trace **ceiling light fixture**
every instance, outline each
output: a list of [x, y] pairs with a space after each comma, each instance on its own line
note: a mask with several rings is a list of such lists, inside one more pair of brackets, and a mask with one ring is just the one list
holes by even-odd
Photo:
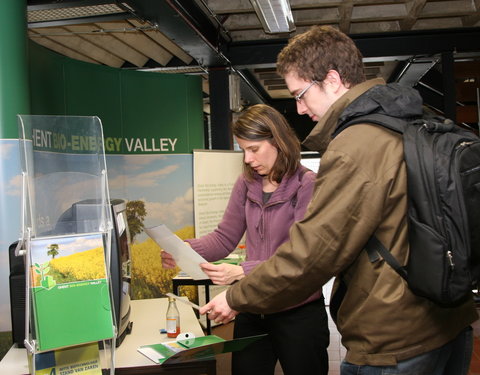
[[266, 33], [274, 34], [275, 33], [286, 33], [294, 31], [296, 29], [291, 10], [289, 0], [250, 0], [251, 3], [261, 22]]

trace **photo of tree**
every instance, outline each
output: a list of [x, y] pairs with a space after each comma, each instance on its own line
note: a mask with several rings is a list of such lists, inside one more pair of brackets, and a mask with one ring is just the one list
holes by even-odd
[[[161, 224], [165, 224], [178, 236], [182, 239], [195, 237], [193, 222], [193, 204], [192, 155], [176, 155], [107, 155], [107, 163], [109, 167], [109, 185], [111, 198], [121, 197], [127, 200], [127, 218], [131, 241], [132, 269], [132, 299], [157, 298], [162, 297], [168, 292], [172, 292], [172, 279], [180, 272], [180, 268], [164, 269], [161, 260], [161, 248], [149, 237], [144, 233], [144, 228]], [[181, 293], [191, 300], [197, 300], [197, 294], [196, 287], [183, 287]]]

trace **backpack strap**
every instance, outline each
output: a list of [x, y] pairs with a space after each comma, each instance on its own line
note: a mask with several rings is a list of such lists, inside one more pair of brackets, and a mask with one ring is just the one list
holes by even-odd
[[450, 119], [438, 116], [429, 115], [424, 111], [424, 116], [420, 118], [412, 118], [409, 120], [387, 115], [388, 114], [373, 113], [353, 118], [343, 123], [336, 129], [332, 135], [334, 137], [351, 125], [360, 124], [376, 124], [397, 132], [402, 134], [406, 131], [408, 122], [410, 121], [412, 125], [425, 127], [426, 131], [433, 133], [444, 133], [452, 131], [455, 127], [454, 122]]
[[372, 235], [366, 244], [365, 249], [368, 255], [370, 260], [372, 263], [379, 259], [378, 256], [380, 255], [403, 279], [407, 280], [407, 273], [405, 267], [401, 266], [391, 253], [384, 246], [378, 239], [375, 235]]

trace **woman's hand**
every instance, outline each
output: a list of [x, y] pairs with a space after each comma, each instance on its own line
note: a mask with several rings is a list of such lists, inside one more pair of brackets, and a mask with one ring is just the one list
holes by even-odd
[[176, 263], [171, 254], [165, 251], [163, 251], [161, 252], [162, 264], [163, 268], [170, 269], [174, 268], [176, 267]]
[[234, 265], [226, 263], [222, 263], [217, 265], [209, 263], [203, 263], [199, 265], [202, 269], [212, 281], [214, 284], [223, 285], [227, 285], [231, 284], [235, 281], [242, 279], [245, 275], [242, 266]]

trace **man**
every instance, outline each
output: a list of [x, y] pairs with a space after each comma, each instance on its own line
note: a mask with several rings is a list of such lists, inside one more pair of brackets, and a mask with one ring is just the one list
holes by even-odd
[[470, 324], [478, 318], [472, 299], [455, 308], [442, 308], [412, 293], [403, 279], [382, 259], [370, 261], [364, 246], [373, 233], [403, 265], [408, 258], [406, 173], [401, 135], [373, 124], [361, 124], [349, 127], [332, 139], [332, 134], [343, 123], [355, 117], [374, 112], [405, 118], [422, 115], [422, 100], [415, 90], [397, 85], [387, 85], [381, 80], [365, 81], [361, 54], [349, 37], [330, 27], [314, 27], [305, 33], [294, 37], [278, 56], [277, 68], [297, 102], [298, 112], [309, 116], [318, 123], [304, 142], [307, 147], [320, 152], [322, 159], [316, 182], [316, 189], [304, 218], [291, 227], [290, 240], [279, 247], [275, 255], [258, 267], [248, 276], [204, 306], [200, 313], [209, 313], [209, 318], [224, 322], [233, 318], [239, 310], [263, 314], [278, 311], [305, 298], [335, 275], [336, 280], [330, 306], [347, 353], [341, 367], [341, 374], [384, 374], [388, 367], [388, 374], [447, 374], [456, 375], [467, 374], [472, 350], [472, 332]]

